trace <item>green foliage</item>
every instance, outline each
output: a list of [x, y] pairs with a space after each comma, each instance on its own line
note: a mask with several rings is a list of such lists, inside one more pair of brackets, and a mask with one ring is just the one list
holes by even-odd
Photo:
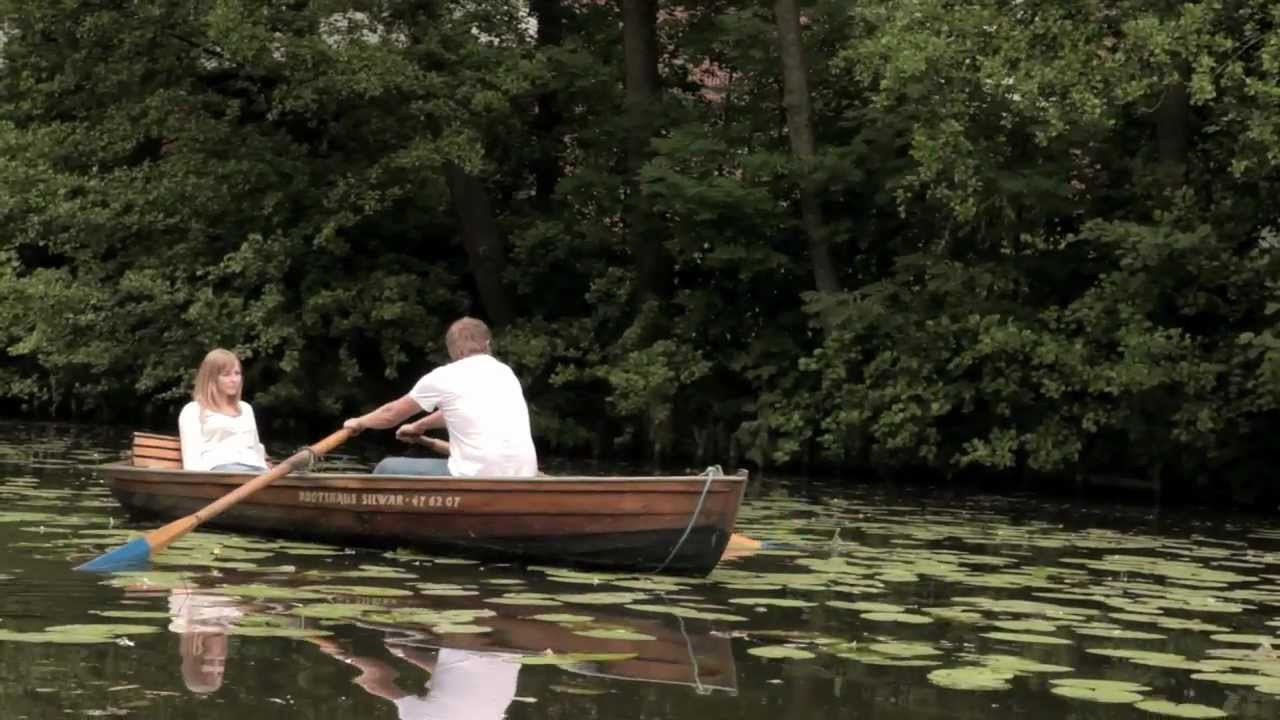
[[[801, 2], [818, 157], [802, 166], [791, 158], [773, 13], [768, 3], [717, 0], [658, 18], [660, 99], [638, 125], [624, 111], [623, 19], [616, 3], [398, 2], [375, 0], [140, 2], [117, 6], [58, 0], [0, 0], [0, 402], [16, 413], [171, 421], [199, 356], [216, 344], [244, 354], [251, 398], [269, 420], [324, 423], [388, 398], [443, 358], [440, 335], [454, 316], [492, 312], [482, 288], [501, 288], [515, 313], [494, 344], [525, 381], [542, 450], [716, 461], [1055, 476], [1110, 472], [1158, 475], [1189, 487], [1217, 473], [1239, 479], [1276, 458], [1267, 441], [1280, 420], [1280, 235], [1280, 10], [1259, 0], [1082, 3], [891, 0]], [[842, 292], [818, 296], [796, 180], [814, 190]], [[629, 193], [641, 193], [653, 226], [626, 228]], [[661, 263], [656, 298], [637, 257], [646, 246]], [[651, 158], [631, 177], [626, 153], [640, 141]], [[1232, 479], [1234, 494], [1251, 498], [1266, 490]], [[478, 181], [464, 191], [449, 180], [451, 167]], [[487, 212], [481, 238], [463, 206]]]

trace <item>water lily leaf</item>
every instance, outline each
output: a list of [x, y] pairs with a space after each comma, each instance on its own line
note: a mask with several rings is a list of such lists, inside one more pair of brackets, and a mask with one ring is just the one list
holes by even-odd
[[547, 613], [530, 616], [531, 618], [539, 621], [557, 623], [583, 623], [593, 621], [595, 618], [591, 616], [562, 613]]
[[623, 605], [645, 599], [649, 595], [642, 593], [620, 592], [599, 592], [596, 593], [560, 594], [552, 596], [553, 599], [566, 603], [600, 605]]
[[293, 608], [288, 612], [302, 617], [330, 619], [355, 619], [374, 609], [369, 606], [358, 604], [334, 603], [304, 605]]
[[568, 653], [564, 654], [550, 653], [520, 657], [516, 662], [525, 665], [551, 665], [568, 666], [586, 662], [604, 662], [625, 660], [636, 657], [637, 653]]
[[869, 612], [859, 615], [862, 619], [875, 622], [901, 623], [908, 624], [929, 624], [933, 622], [933, 618], [925, 615], [901, 612]]
[[689, 619], [718, 620], [730, 622], [746, 622], [748, 618], [728, 613], [712, 612], [676, 605], [669, 606], [642, 604], [627, 604], [626, 608], [647, 612], [664, 613]]
[[782, 645], [771, 645], [748, 648], [747, 652], [753, 655], [773, 659], [810, 659], [816, 657], [814, 653], [798, 648]]
[[1205, 720], [1228, 717], [1227, 713], [1217, 708], [1203, 705], [1186, 703], [1182, 704], [1159, 700], [1149, 700], [1135, 703], [1134, 707], [1151, 713], [1173, 717]]
[[301, 638], [329, 636], [333, 633], [327, 631], [313, 628], [304, 628], [271, 626], [231, 626], [226, 632], [231, 635], [253, 637], [290, 638]]
[[1114, 628], [1087, 627], [1083, 626], [1075, 626], [1070, 629], [1077, 634], [1114, 639], [1131, 639], [1138, 640], [1147, 639], [1154, 640], [1168, 637], [1161, 634]]
[[882, 654], [902, 658], [933, 656], [944, 654], [940, 651], [927, 644], [907, 642], [881, 642], [867, 644], [865, 649]]
[[967, 660], [980, 663], [994, 670], [1016, 674], [1039, 673], [1060, 673], [1071, 672], [1073, 668], [1066, 666], [1044, 663], [1021, 657], [1009, 655], [992, 654], [994, 655], [972, 655], [966, 656]]
[[133, 635], [150, 634], [162, 632], [164, 628], [158, 626], [123, 624], [75, 624], [46, 627], [43, 631], [27, 632], [18, 632], [0, 629], [0, 642], [16, 642], [42, 644], [90, 644], [115, 642], [117, 638]]
[[1228, 685], [1236, 685], [1255, 686], [1266, 683], [1280, 681], [1280, 678], [1265, 675], [1255, 674], [1205, 672], [1190, 675], [1194, 679], [1215, 682]]
[[168, 620], [172, 617], [168, 611], [156, 610], [123, 610], [90, 610], [91, 613], [105, 617], [124, 619], [161, 619]]
[[1101, 655], [1126, 659], [1134, 663], [1148, 666], [1195, 671], [1211, 671], [1212, 667], [1201, 663], [1189, 660], [1183, 656], [1169, 653], [1124, 649], [1100, 648], [1086, 648], [1086, 652]]
[[1092, 702], [1113, 704], [1131, 704], [1143, 700], [1144, 696], [1136, 693], [1112, 688], [1104, 688], [1067, 686], [1051, 687], [1050, 692], [1065, 697]]
[[785, 598], [757, 597], [742, 597], [738, 598], [730, 598], [729, 602], [737, 604], [741, 604], [759, 606], [773, 606], [778, 607], [801, 608], [812, 607], [818, 604], [814, 602]]
[[638, 641], [656, 640], [654, 636], [622, 628], [600, 628], [588, 630], [579, 630], [574, 632], [575, 635], [600, 639]]
[[986, 619], [982, 614], [966, 608], [960, 608], [940, 607], [938, 608], [924, 608], [923, 611], [939, 619], [955, 622], [969, 624], [982, 622]]
[[982, 666], [933, 670], [928, 675], [928, 680], [932, 683], [941, 687], [960, 690], [983, 691], [994, 691], [1010, 689], [1011, 685], [1007, 681], [1013, 677], [1013, 673]]
[[1280, 644], [1280, 637], [1260, 635], [1242, 634], [1228, 634], [1217, 634], [1211, 635], [1211, 639], [1220, 642], [1245, 644], [1257, 646], [1273, 643]]
[[541, 593], [507, 593], [501, 596], [486, 598], [483, 601], [487, 603], [507, 605], [538, 606], [559, 606], [563, 604], [560, 601], [547, 596]]
[[983, 637], [999, 640], [1022, 643], [1035, 644], [1069, 645], [1074, 643], [1071, 640], [1054, 636], [1025, 633], [997, 632], [981, 633]]
[[1050, 683], [1056, 686], [1113, 690], [1134, 693], [1138, 693], [1150, 691], [1150, 687], [1132, 682], [1100, 679], [1078, 678], [1055, 678], [1050, 680]]
[[857, 602], [853, 603], [842, 601], [835, 600], [826, 602], [825, 604], [835, 607], [863, 612], [874, 612], [897, 613], [903, 612], [905, 608], [901, 606], [892, 604], [871, 602]]
[[1022, 620], [1020, 621], [996, 621], [991, 624], [995, 627], [1012, 632], [1029, 632], [1036, 633], [1055, 632], [1059, 626], [1055, 624], [1040, 620]]
[[412, 591], [402, 588], [396, 588], [380, 586], [348, 585], [309, 585], [303, 589], [319, 592], [336, 594], [369, 597], [406, 597], [414, 595]]
[[287, 600], [316, 600], [325, 599], [327, 596], [311, 589], [304, 589], [254, 584], [245, 585], [231, 585], [213, 588], [214, 592], [248, 598]]

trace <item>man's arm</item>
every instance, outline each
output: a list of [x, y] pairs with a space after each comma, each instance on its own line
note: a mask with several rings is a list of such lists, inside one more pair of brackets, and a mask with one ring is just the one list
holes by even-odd
[[397, 425], [421, 411], [421, 406], [409, 395], [405, 395], [395, 400], [387, 403], [375, 410], [358, 417], [349, 419], [344, 422], [344, 426], [358, 433], [365, 429], [387, 429]]
[[396, 434], [397, 438], [404, 440], [411, 437], [419, 436], [432, 429], [442, 429], [446, 427], [442, 411], [438, 409], [414, 422], [405, 424], [398, 428]]
[[441, 455], [449, 456], [449, 444], [445, 441], [429, 437], [424, 434], [427, 430], [446, 427], [442, 411], [437, 410], [416, 421], [402, 425], [396, 430], [396, 438], [406, 443], [422, 445]]

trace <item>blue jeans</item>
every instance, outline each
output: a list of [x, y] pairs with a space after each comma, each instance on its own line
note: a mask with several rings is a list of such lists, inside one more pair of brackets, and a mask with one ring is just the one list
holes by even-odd
[[210, 471], [233, 472], [253, 472], [258, 473], [265, 472], [267, 468], [241, 463], [227, 463], [212, 467]]
[[383, 474], [446, 477], [450, 475], [447, 458], [425, 458], [392, 456], [383, 459], [374, 467], [373, 474]]

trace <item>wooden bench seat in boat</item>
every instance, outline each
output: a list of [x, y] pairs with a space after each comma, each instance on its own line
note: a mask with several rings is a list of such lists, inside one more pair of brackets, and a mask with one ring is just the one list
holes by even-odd
[[182, 469], [181, 447], [179, 438], [174, 436], [140, 432], [135, 432], [133, 436], [131, 457], [133, 466], [153, 468]]

